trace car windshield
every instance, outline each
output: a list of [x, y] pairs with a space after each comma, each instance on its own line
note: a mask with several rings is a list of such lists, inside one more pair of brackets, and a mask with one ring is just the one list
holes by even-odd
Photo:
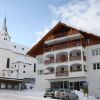
[[58, 89], [58, 91], [63, 92], [64, 92], [64, 89]]
[[54, 90], [52, 89], [46, 89], [46, 92], [52, 92]]

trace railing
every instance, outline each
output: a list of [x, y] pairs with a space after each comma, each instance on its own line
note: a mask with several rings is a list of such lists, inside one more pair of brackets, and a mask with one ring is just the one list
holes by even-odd
[[45, 60], [45, 63], [46, 65], [54, 63], [64, 62], [68, 61], [68, 60], [67, 56], [66, 58], [64, 57], [65, 58], [61, 57], [63, 58], [59, 58], [52, 60]]
[[68, 76], [68, 71], [57, 71], [56, 73], [56, 77], [63, 76]]
[[61, 62], [65, 62], [68, 61], [68, 57], [64, 58], [66, 57], [61, 57], [63, 58], [57, 58], [56, 61], [57, 63]]
[[75, 69], [71, 69], [70, 72], [77, 72], [82, 71], [82, 68], [78, 69], [79, 68]]
[[70, 56], [70, 61], [75, 60], [81, 60], [81, 55], [79, 56]]
[[[77, 56], [70, 56], [70, 61], [77, 60], [81, 60], [81, 55]], [[84, 56], [83, 55], [83, 60], [86, 61], [86, 57]]]
[[69, 42], [61, 44], [53, 45], [49, 47], [46, 47], [44, 51], [47, 52], [57, 50], [68, 48], [72, 47], [81, 46], [82, 46], [82, 45], [81, 41], [77, 41], [79, 42]]
[[45, 64], [48, 64], [46, 65], [54, 63], [54, 60], [45, 60]]
[[[68, 61], [68, 57], [64, 58], [66, 57], [60, 57], [62, 58], [58, 58], [53, 60], [45, 60], [45, 62], [43, 62], [47, 65], [49, 64], [56, 63], [67, 62]], [[81, 60], [81, 55], [77, 56], [71, 56], [69, 57], [69, 61]], [[84, 56], [83, 55], [83, 60], [86, 61], [86, 57]]]

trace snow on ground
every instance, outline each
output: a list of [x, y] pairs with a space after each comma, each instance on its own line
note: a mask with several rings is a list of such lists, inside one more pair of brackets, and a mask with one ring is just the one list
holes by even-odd
[[[56, 100], [58, 99], [44, 98], [43, 97], [44, 92], [43, 91], [41, 92], [42, 91], [33, 90], [29, 90], [25, 91], [27, 90], [22, 91], [14, 90], [0, 90], [0, 100]], [[100, 99], [96, 99], [92, 96], [86, 97], [85, 98], [82, 92], [78, 91], [75, 90], [75, 93], [79, 96], [79, 100], [100, 100]]]
[[96, 99], [95, 97], [91, 95], [90, 97], [90, 94], [87, 98], [86, 94], [84, 98], [84, 94], [82, 92], [75, 90], [74, 92], [79, 96], [79, 100], [100, 100], [100, 99]]

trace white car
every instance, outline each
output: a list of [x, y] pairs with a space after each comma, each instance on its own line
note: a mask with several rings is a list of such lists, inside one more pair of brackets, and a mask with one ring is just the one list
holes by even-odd
[[79, 100], [79, 99], [78, 95], [73, 92], [73, 91], [66, 89], [57, 89], [59, 90], [55, 91], [54, 97], [58, 99], [71, 100]]

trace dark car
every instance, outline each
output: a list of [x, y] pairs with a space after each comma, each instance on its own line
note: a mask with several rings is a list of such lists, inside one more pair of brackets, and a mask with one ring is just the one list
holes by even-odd
[[56, 89], [48, 88], [47, 88], [44, 94], [44, 98], [49, 97], [54, 98], [55, 90]]

